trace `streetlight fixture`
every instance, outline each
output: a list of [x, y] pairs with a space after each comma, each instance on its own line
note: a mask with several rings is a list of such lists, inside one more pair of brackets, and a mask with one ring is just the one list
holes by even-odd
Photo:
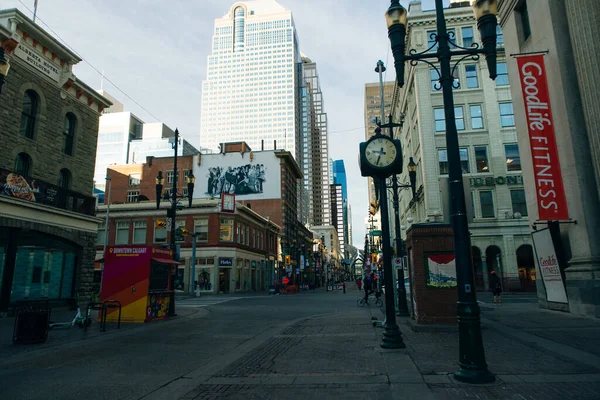
[[10, 64], [8, 60], [5, 56], [5, 52], [4, 48], [0, 46], [0, 95], [2, 92], [3, 86], [5, 82], [5, 79], [8, 74], [8, 72], [10, 68]]
[[[451, 204], [451, 217], [454, 240], [454, 248], [457, 272], [457, 286], [458, 292], [457, 315], [459, 327], [459, 369], [453, 375], [458, 380], [471, 383], [486, 383], [495, 381], [495, 376], [489, 372], [486, 362], [480, 324], [480, 310], [474, 289], [474, 282], [466, 208], [454, 109], [453, 88], [459, 86], [453, 75], [460, 61], [468, 58], [477, 62], [480, 54], [484, 54], [488, 65], [489, 75], [493, 81], [496, 77], [496, 54], [497, 0], [472, 0], [472, 5], [477, 21], [477, 26], [482, 39], [483, 47], [475, 42], [469, 49], [456, 44], [454, 33], [447, 30], [442, 0], [435, 0], [437, 31], [429, 36], [433, 44], [426, 50], [420, 53], [412, 49], [405, 55], [405, 45], [407, 21], [407, 10], [399, 4], [399, 0], [391, 0], [391, 4], [385, 15], [395, 64], [398, 87], [404, 86], [404, 62], [410, 61], [412, 66], [420, 61], [425, 62], [438, 73], [439, 81], [435, 88], [443, 92], [446, 127], [446, 144], [448, 156], [450, 193], [453, 200]], [[452, 56], [460, 57], [458, 61], [451, 67]], [[429, 60], [439, 61], [440, 69]], [[451, 50], [450, 45], [457, 49]]]
[[194, 176], [192, 171], [190, 171], [188, 176], [187, 177], [188, 200], [188, 205], [191, 209], [192, 204], [194, 188], [195, 184], [195, 176]]

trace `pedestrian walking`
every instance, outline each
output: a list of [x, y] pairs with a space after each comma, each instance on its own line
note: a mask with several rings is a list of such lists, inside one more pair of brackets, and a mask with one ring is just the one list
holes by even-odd
[[490, 282], [490, 287], [492, 290], [494, 298], [494, 304], [501, 304], [502, 302], [501, 294], [502, 292], [501, 280], [499, 276], [496, 274], [494, 270], [491, 271]]
[[356, 282], [359, 292], [360, 291], [362, 286], [362, 279], [359, 277]]

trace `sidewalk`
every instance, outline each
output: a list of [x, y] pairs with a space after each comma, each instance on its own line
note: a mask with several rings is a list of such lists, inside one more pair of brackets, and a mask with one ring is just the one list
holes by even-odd
[[[169, 399], [176, 394], [181, 399], [408, 399], [462, 399], [469, 398], [492, 399], [600, 399], [600, 358], [596, 341], [589, 339], [600, 337], [600, 321], [540, 310], [535, 304], [515, 304], [507, 306], [485, 307], [483, 336], [488, 366], [497, 377], [496, 383], [485, 385], [468, 385], [455, 381], [451, 375], [458, 367], [458, 332], [414, 332], [409, 329], [406, 318], [399, 321], [407, 348], [402, 350], [382, 350], [379, 345], [384, 329], [372, 327], [371, 316], [383, 319], [383, 309], [368, 307], [300, 320], [290, 324], [277, 334], [242, 354], [226, 356], [218, 365], [208, 365], [183, 377], [182, 386], [174, 389], [166, 386], [163, 398], [159, 392], [148, 400]], [[355, 288], [347, 296], [349, 302], [354, 302], [358, 292]]]
[[[92, 325], [85, 330], [76, 326], [69, 328], [56, 328], [49, 331], [47, 342], [35, 344], [13, 344], [12, 340], [15, 318], [11, 317], [0, 318], [0, 360], [5, 361], [11, 357], [41, 350], [48, 349], [67, 344], [74, 343], [94, 338], [100, 338], [109, 336], [134, 329], [139, 329], [149, 325], [164, 322], [159, 321], [148, 324], [140, 323], [131, 323], [121, 322], [120, 329], [117, 329], [117, 323], [113, 323], [107, 322], [106, 328], [106, 332], [100, 332], [100, 323], [97, 318], [99, 311], [92, 311]], [[64, 322], [72, 320], [76, 311], [52, 310], [52, 320], [58, 322]], [[176, 310], [178, 316], [174, 318], [186, 317], [198, 311], [196, 310], [182, 307]]]

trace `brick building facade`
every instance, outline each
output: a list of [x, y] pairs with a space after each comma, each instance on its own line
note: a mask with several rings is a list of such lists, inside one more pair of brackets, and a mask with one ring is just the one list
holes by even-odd
[[38, 299], [44, 297], [61, 302], [72, 299], [77, 291], [85, 299], [92, 289], [94, 250], [99, 220], [95, 217], [95, 202], [92, 196], [93, 176], [99, 118], [101, 111], [111, 103], [73, 75], [72, 69], [81, 59], [16, 9], [0, 10], [0, 42], [10, 60], [11, 68], [0, 98], [0, 139], [4, 145], [0, 158], [0, 185], [4, 189], [0, 195], [0, 313], [5, 312], [17, 301]]
[[[280, 227], [268, 219], [261, 216], [249, 208], [238, 203], [234, 213], [221, 211], [221, 199], [194, 199], [191, 208], [187, 206], [177, 212], [177, 226], [196, 233], [196, 275], [195, 280], [199, 282], [202, 292], [209, 293], [265, 290], [275, 279]], [[168, 202], [162, 202], [158, 211], [154, 200], [136, 203], [114, 204], [110, 206], [108, 233], [108, 245], [140, 245], [167, 246], [171, 240], [169, 229], [157, 227], [157, 221], [166, 221], [166, 211], [169, 206]], [[183, 264], [179, 268], [175, 281], [175, 289], [189, 292], [191, 282], [192, 248], [192, 236], [181, 236], [176, 239], [176, 244], [180, 246], [180, 260]], [[98, 259], [102, 258], [105, 235], [105, 225], [101, 224], [98, 232], [97, 255]], [[98, 216], [105, 217], [107, 206], [100, 206]]]

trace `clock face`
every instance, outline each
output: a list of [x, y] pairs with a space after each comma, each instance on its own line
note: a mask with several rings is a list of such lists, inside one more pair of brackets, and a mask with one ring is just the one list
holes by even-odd
[[393, 164], [397, 157], [397, 151], [394, 142], [384, 137], [375, 139], [368, 143], [365, 150], [366, 161], [375, 168], [384, 168]]
[[235, 208], [235, 197], [232, 195], [228, 195], [224, 194], [223, 201], [223, 209], [227, 211], [233, 211]]

